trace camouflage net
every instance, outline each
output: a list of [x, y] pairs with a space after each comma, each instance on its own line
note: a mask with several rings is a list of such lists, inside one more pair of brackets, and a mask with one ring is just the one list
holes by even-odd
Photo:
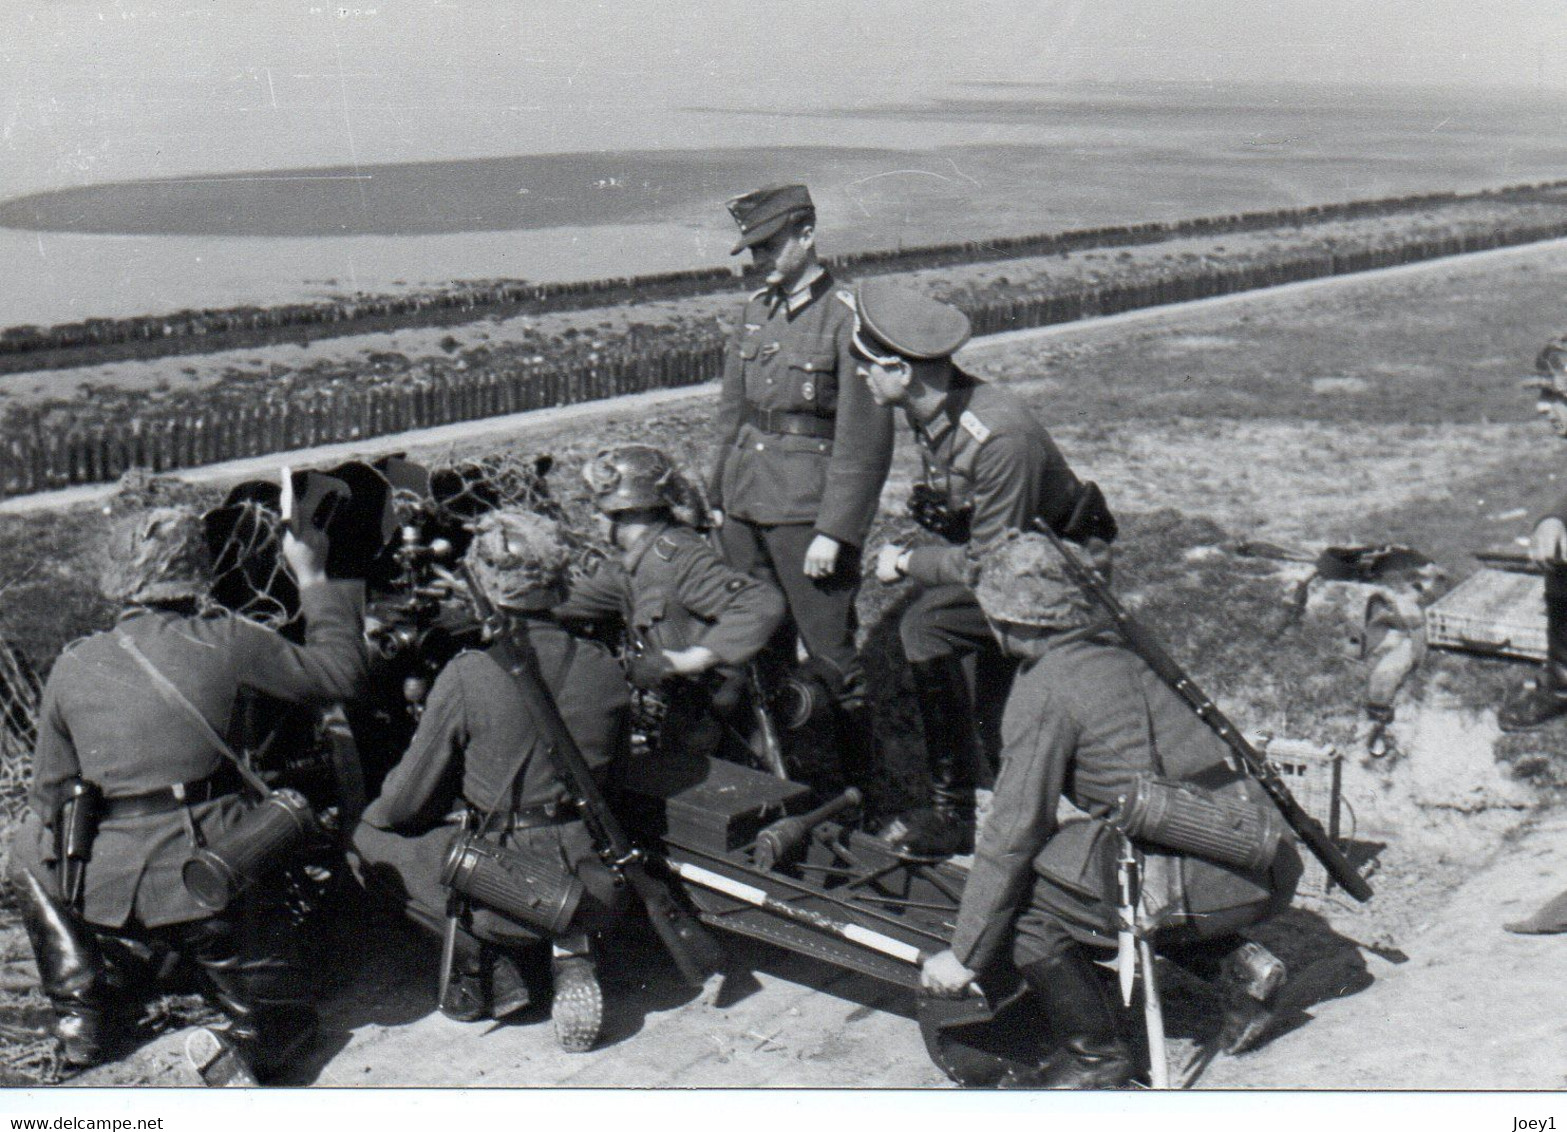
[[286, 570], [281, 553], [282, 520], [276, 511], [249, 499], [220, 508], [207, 516], [209, 542], [213, 545], [213, 599], [232, 612], [275, 629], [283, 629], [298, 616], [297, 590]]
[[0, 638], [0, 809], [9, 820], [18, 817], [25, 804], [28, 768], [37, 736], [37, 714], [40, 696], [40, 682], [29, 664], [19, 651]]

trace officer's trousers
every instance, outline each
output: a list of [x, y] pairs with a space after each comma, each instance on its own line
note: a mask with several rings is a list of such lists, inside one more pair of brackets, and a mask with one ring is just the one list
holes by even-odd
[[826, 579], [809, 579], [803, 569], [806, 550], [817, 534], [809, 524], [758, 525], [730, 517], [719, 531], [725, 557], [732, 567], [774, 584], [784, 594], [789, 614], [768, 647], [769, 658], [787, 668], [794, 661], [794, 636], [796, 632], [837, 704], [848, 711], [865, 706], [866, 701], [865, 671], [855, 643], [857, 624], [855, 605], [861, 579], [861, 549], [842, 544], [833, 573]]

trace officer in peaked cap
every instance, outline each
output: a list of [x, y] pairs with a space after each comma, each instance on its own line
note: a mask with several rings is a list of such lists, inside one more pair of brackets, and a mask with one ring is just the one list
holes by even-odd
[[861, 554], [890, 465], [894, 429], [890, 410], [874, 401], [864, 383], [854, 378], [852, 297], [818, 260], [815, 244], [815, 209], [805, 185], [763, 187], [727, 202], [740, 231], [734, 254], [749, 248], [767, 285], [750, 295], [727, 351], [717, 418], [710, 493], [724, 551], [732, 566], [772, 582], [784, 593], [789, 615], [767, 652], [775, 667], [792, 659], [796, 633], [833, 696], [838, 753], [846, 777], [864, 786], [875, 761], [863, 663], [855, 646], [854, 604], [861, 575]]
[[[857, 286], [855, 343], [859, 374], [878, 404], [902, 408], [920, 447], [925, 476], [910, 502], [914, 518], [943, 537], [941, 545], [884, 546], [877, 556], [876, 575], [885, 584], [911, 577], [922, 589], [900, 621], [900, 633], [911, 667], [924, 728], [932, 789], [932, 804], [896, 819], [881, 834], [891, 849], [908, 857], [936, 857], [968, 851], [974, 842], [975, 733], [991, 762], [999, 749], [999, 716], [1016, 664], [1000, 653], [969, 587], [972, 566], [1003, 533], [1047, 522], [1057, 533], [1106, 555], [1117, 528], [1098, 488], [1077, 478], [1044, 427], [1015, 393], [972, 377], [954, 364], [951, 357], [971, 336], [970, 320], [957, 308], [883, 278], [872, 278]], [[976, 720], [973, 726], [952, 726], [955, 720]]]

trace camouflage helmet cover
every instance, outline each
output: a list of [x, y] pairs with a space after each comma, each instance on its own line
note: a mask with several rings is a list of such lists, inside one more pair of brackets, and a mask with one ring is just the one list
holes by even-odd
[[[980, 566], [974, 592], [983, 611], [995, 621], [1059, 630], [1079, 629], [1094, 622], [1094, 608], [1088, 596], [1070, 579], [1059, 553], [1043, 534], [1011, 532], [1008, 537], [988, 546]], [[1069, 543], [1068, 551], [1089, 564]]]
[[584, 465], [583, 475], [597, 508], [608, 516], [629, 510], [668, 506], [682, 501], [680, 474], [668, 456], [659, 449], [645, 444], [626, 444], [601, 451]]
[[558, 522], [524, 509], [508, 508], [484, 514], [464, 559], [467, 566], [495, 604], [510, 609], [531, 610], [549, 608], [564, 599], [570, 562], [569, 552]]
[[100, 592], [110, 600], [144, 603], [200, 598], [207, 594], [211, 584], [212, 560], [202, 519], [192, 510], [179, 507], [155, 507], [120, 515], [111, 523], [99, 577]]

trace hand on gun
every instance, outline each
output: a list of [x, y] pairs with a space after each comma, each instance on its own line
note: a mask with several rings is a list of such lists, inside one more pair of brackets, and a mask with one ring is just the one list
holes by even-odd
[[967, 968], [958, 960], [950, 948], [929, 957], [921, 964], [920, 983], [922, 989], [936, 997], [957, 998], [969, 992], [974, 985], [975, 973]]

